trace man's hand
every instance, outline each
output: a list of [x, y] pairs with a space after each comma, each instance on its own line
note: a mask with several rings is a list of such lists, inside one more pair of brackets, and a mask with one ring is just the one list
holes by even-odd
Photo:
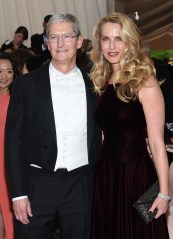
[[28, 216], [32, 217], [33, 215], [32, 216], [31, 206], [28, 198], [22, 198], [24, 199], [20, 199], [13, 201], [13, 208], [16, 219], [18, 220], [24, 224], [28, 224], [29, 223], [29, 219]]

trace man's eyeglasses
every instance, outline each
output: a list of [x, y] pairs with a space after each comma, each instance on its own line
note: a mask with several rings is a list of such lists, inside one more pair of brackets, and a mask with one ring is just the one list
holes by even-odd
[[47, 37], [48, 41], [52, 43], [56, 43], [59, 39], [60, 38], [66, 43], [71, 42], [73, 38], [77, 37], [77, 35], [73, 36], [69, 34], [64, 34], [66, 35], [59, 36], [55, 35], [51, 35]]

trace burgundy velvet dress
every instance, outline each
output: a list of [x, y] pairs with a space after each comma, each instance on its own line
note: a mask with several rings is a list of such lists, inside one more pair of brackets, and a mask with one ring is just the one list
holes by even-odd
[[93, 206], [92, 214], [91, 237], [93, 239], [169, 239], [165, 215], [161, 216], [158, 220], [154, 219], [148, 226], [145, 223], [132, 206], [135, 201], [154, 183], [157, 178], [154, 165], [148, 153], [145, 140], [146, 134], [146, 124], [142, 106], [138, 100], [128, 103], [119, 100], [116, 95], [113, 85], [108, 85], [104, 93], [99, 99], [95, 112], [95, 119], [97, 123], [102, 129], [104, 133], [104, 140], [96, 163], [94, 175], [94, 183]]

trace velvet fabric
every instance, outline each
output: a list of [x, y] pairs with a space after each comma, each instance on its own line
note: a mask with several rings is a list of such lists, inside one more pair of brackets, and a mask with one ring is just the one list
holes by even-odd
[[133, 207], [133, 203], [154, 183], [157, 177], [153, 163], [148, 153], [145, 139], [146, 137], [146, 124], [142, 106], [138, 100], [126, 103], [118, 99], [113, 85], [108, 85], [104, 93], [99, 99], [94, 116], [97, 123], [102, 129], [104, 134], [104, 141], [95, 165], [94, 180], [93, 206], [92, 215], [91, 239], [169, 239], [168, 234], [165, 215], [156, 220], [147, 225]]

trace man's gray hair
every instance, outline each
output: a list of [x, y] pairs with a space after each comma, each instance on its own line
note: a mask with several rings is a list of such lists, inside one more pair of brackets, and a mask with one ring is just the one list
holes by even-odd
[[64, 12], [63, 13], [59, 13], [55, 15], [52, 16], [49, 20], [47, 26], [46, 32], [47, 36], [49, 35], [49, 31], [51, 24], [60, 22], [60, 23], [63, 22], [68, 22], [72, 23], [73, 27], [73, 30], [77, 36], [81, 35], [80, 25], [78, 20], [77, 17], [71, 14]]

